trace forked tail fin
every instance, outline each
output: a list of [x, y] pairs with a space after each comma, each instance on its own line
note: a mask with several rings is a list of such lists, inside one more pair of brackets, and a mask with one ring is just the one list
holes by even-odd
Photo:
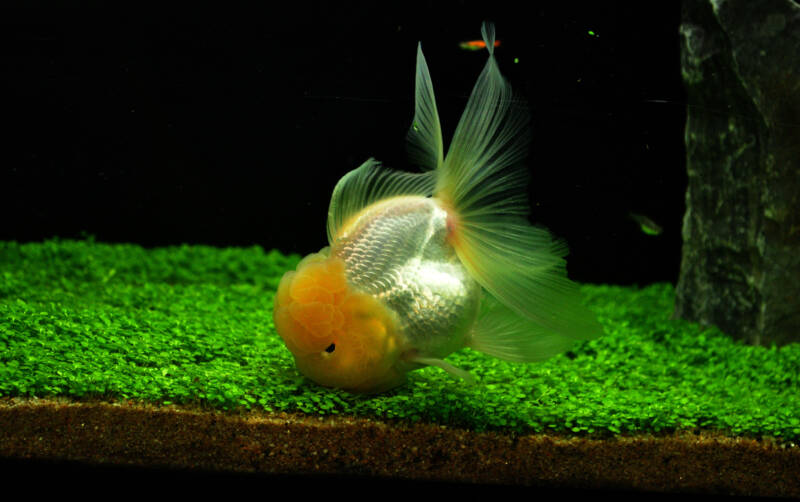
[[[526, 221], [529, 208], [526, 192], [527, 172], [521, 163], [527, 153], [529, 112], [524, 102], [513, 95], [510, 85], [501, 75], [494, 57], [494, 26], [485, 22], [481, 32], [490, 56], [475, 85], [443, 162], [438, 162], [441, 137], [429, 73], [419, 50], [417, 70], [417, 111], [408, 138], [417, 150], [417, 158], [427, 162], [423, 167], [437, 170], [434, 196], [450, 214], [450, 240], [460, 260], [470, 273], [500, 304], [490, 308], [476, 328], [472, 344], [475, 348], [508, 360], [532, 361], [542, 359], [542, 351], [551, 355], [573, 340], [593, 338], [602, 334], [602, 328], [592, 313], [582, 305], [577, 285], [566, 278], [566, 244], [553, 239], [546, 230], [532, 226]], [[514, 329], [490, 329], [492, 318], [506, 328], [516, 324]], [[548, 339], [543, 345], [532, 341], [536, 337]]]

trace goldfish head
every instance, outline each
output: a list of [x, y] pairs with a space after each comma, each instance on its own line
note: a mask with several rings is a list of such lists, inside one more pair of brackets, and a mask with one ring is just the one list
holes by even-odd
[[374, 392], [388, 389], [405, 382], [405, 372], [397, 367], [401, 349], [394, 314], [376, 298], [352, 288], [346, 280], [344, 260], [330, 255], [327, 248], [302, 259], [296, 270], [287, 272], [281, 280], [274, 302], [274, 321], [278, 333], [294, 356], [298, 369], [307, 377], [323, 386], [336, 387], [357, 392]]

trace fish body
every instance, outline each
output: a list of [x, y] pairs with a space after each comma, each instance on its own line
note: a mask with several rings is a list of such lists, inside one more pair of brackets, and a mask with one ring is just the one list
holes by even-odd
[[328, 216], [328, 247], [303, 259], [295, 270], [284, 274], [275, 297], [275, 327], [294, 357], [299, 371], [319, 384], [359, 392], [380, 392], [404, 383], [408, 372], [430, 364], [471, 382], [473, 376], [445, 361], [446, 356], [466, 346], [511, 361], [530, 362], [544, 359], [568, 348], [574, 341], [596, 337], [603, 332], [593, 315], [581, 304], [576, 285], [565, 278], [565, 245], [526, 221], [525, 170], [519, 164], [526, 148], [527, 110], [512, 95], [493, 58], [494, 28], [484, 23], [482, 36], [490, 54], [445, 157], [431, 81], [422, 51], [418, 48], [415, 115], [408, 138], [412, 158], [425, 172], [415, 174], [385, 169], [372, 159], [344, 176], [333, 191]]
[[368, 207], [350, 226], [342, 231], [331, 250], [331, 255], [344, 261], [349, 282], [356, 288], [377, 298], [390, 310], [396, 314], [399, 331], [405, 334], [406, 342], [422, 353], [442, 358], [465, 345], [464, 340], [477, 314], [481, 296], [481, 287], [461, 264], [452, 246], [447, 241], [447, 212], [435, 199], [417, 196], [404, 196], [391, 198]]

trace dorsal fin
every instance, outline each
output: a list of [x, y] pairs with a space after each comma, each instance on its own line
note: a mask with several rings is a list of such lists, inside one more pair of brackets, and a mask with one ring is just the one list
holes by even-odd
[[418, 44], [415, 86], [415, 114], [408, 136], [409, 155], [412, 161], [428, 173], [409, 173], [383, 168], [378, 161], [370, 158], [358, 168], [346, 174], [337, 184], [332, 195], [328, 213], [327, 231], [329, 244], [333, 243], [342, 227], [354, 216], [366, 207], [385, 198], [403, 195], [416, 195], [428, 197], [432, 195], [435, 182], [435, 170], [441, 166], [443, 161], [443, 151], [441, 131], [430, 74], [420, 44]]
[[405, 195], [415, 195], [427, 197], [431, 195], [435, 181], [433, 171], [426, 173], [410, 173], [383, 168], [378, 161], [370, 158], [359, 167], [351, 171], [341, 178], [334, 189], [329, 206], [327, 226], [327, 231], [329, 244], [333, 244], [343, 226], [363, 209], [371, 204], [390, 197]]

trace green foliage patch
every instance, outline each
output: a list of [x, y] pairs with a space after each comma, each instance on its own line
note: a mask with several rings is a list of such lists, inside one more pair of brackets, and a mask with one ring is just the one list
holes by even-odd
[[141, 400], [156, 403], [185, 403], [226, 410], [259, 409], [323, 415], [343, 414], [413, 422], [424, 421], [481, 430], [493, 429], [601, 436], [640, 432], [667, 433], [677, 430], [713, 430], [732, 435], [778, 438], [788, 442], [800, 442], [800, 343], [778, 348], [754, 347], [735, 342], [715, 328], [670, 319], [674, 298], [673, 286], [665, 283], [639, 288], [601, 285], [583, 285], [586, 301], [605, 327], [606, 335], [540, 364], [511, 364], [465, 349], [447, 359], [476, 375], [480, 384], [469, 387], [432, 367], [410, 373], [408, 384], [385, 394], [365, 396], [320, 387], [300, 376], [274, 328], [271, 312], [274, 291], [284, 271], [295, 266], [300, 257], [254, 247], [221, 249], [203, 246], [185, 246], [155, 249], [81, 241], [52, 240], [41, 243], [0, 242], [0, 396], [66, 396], [77, 399]]

